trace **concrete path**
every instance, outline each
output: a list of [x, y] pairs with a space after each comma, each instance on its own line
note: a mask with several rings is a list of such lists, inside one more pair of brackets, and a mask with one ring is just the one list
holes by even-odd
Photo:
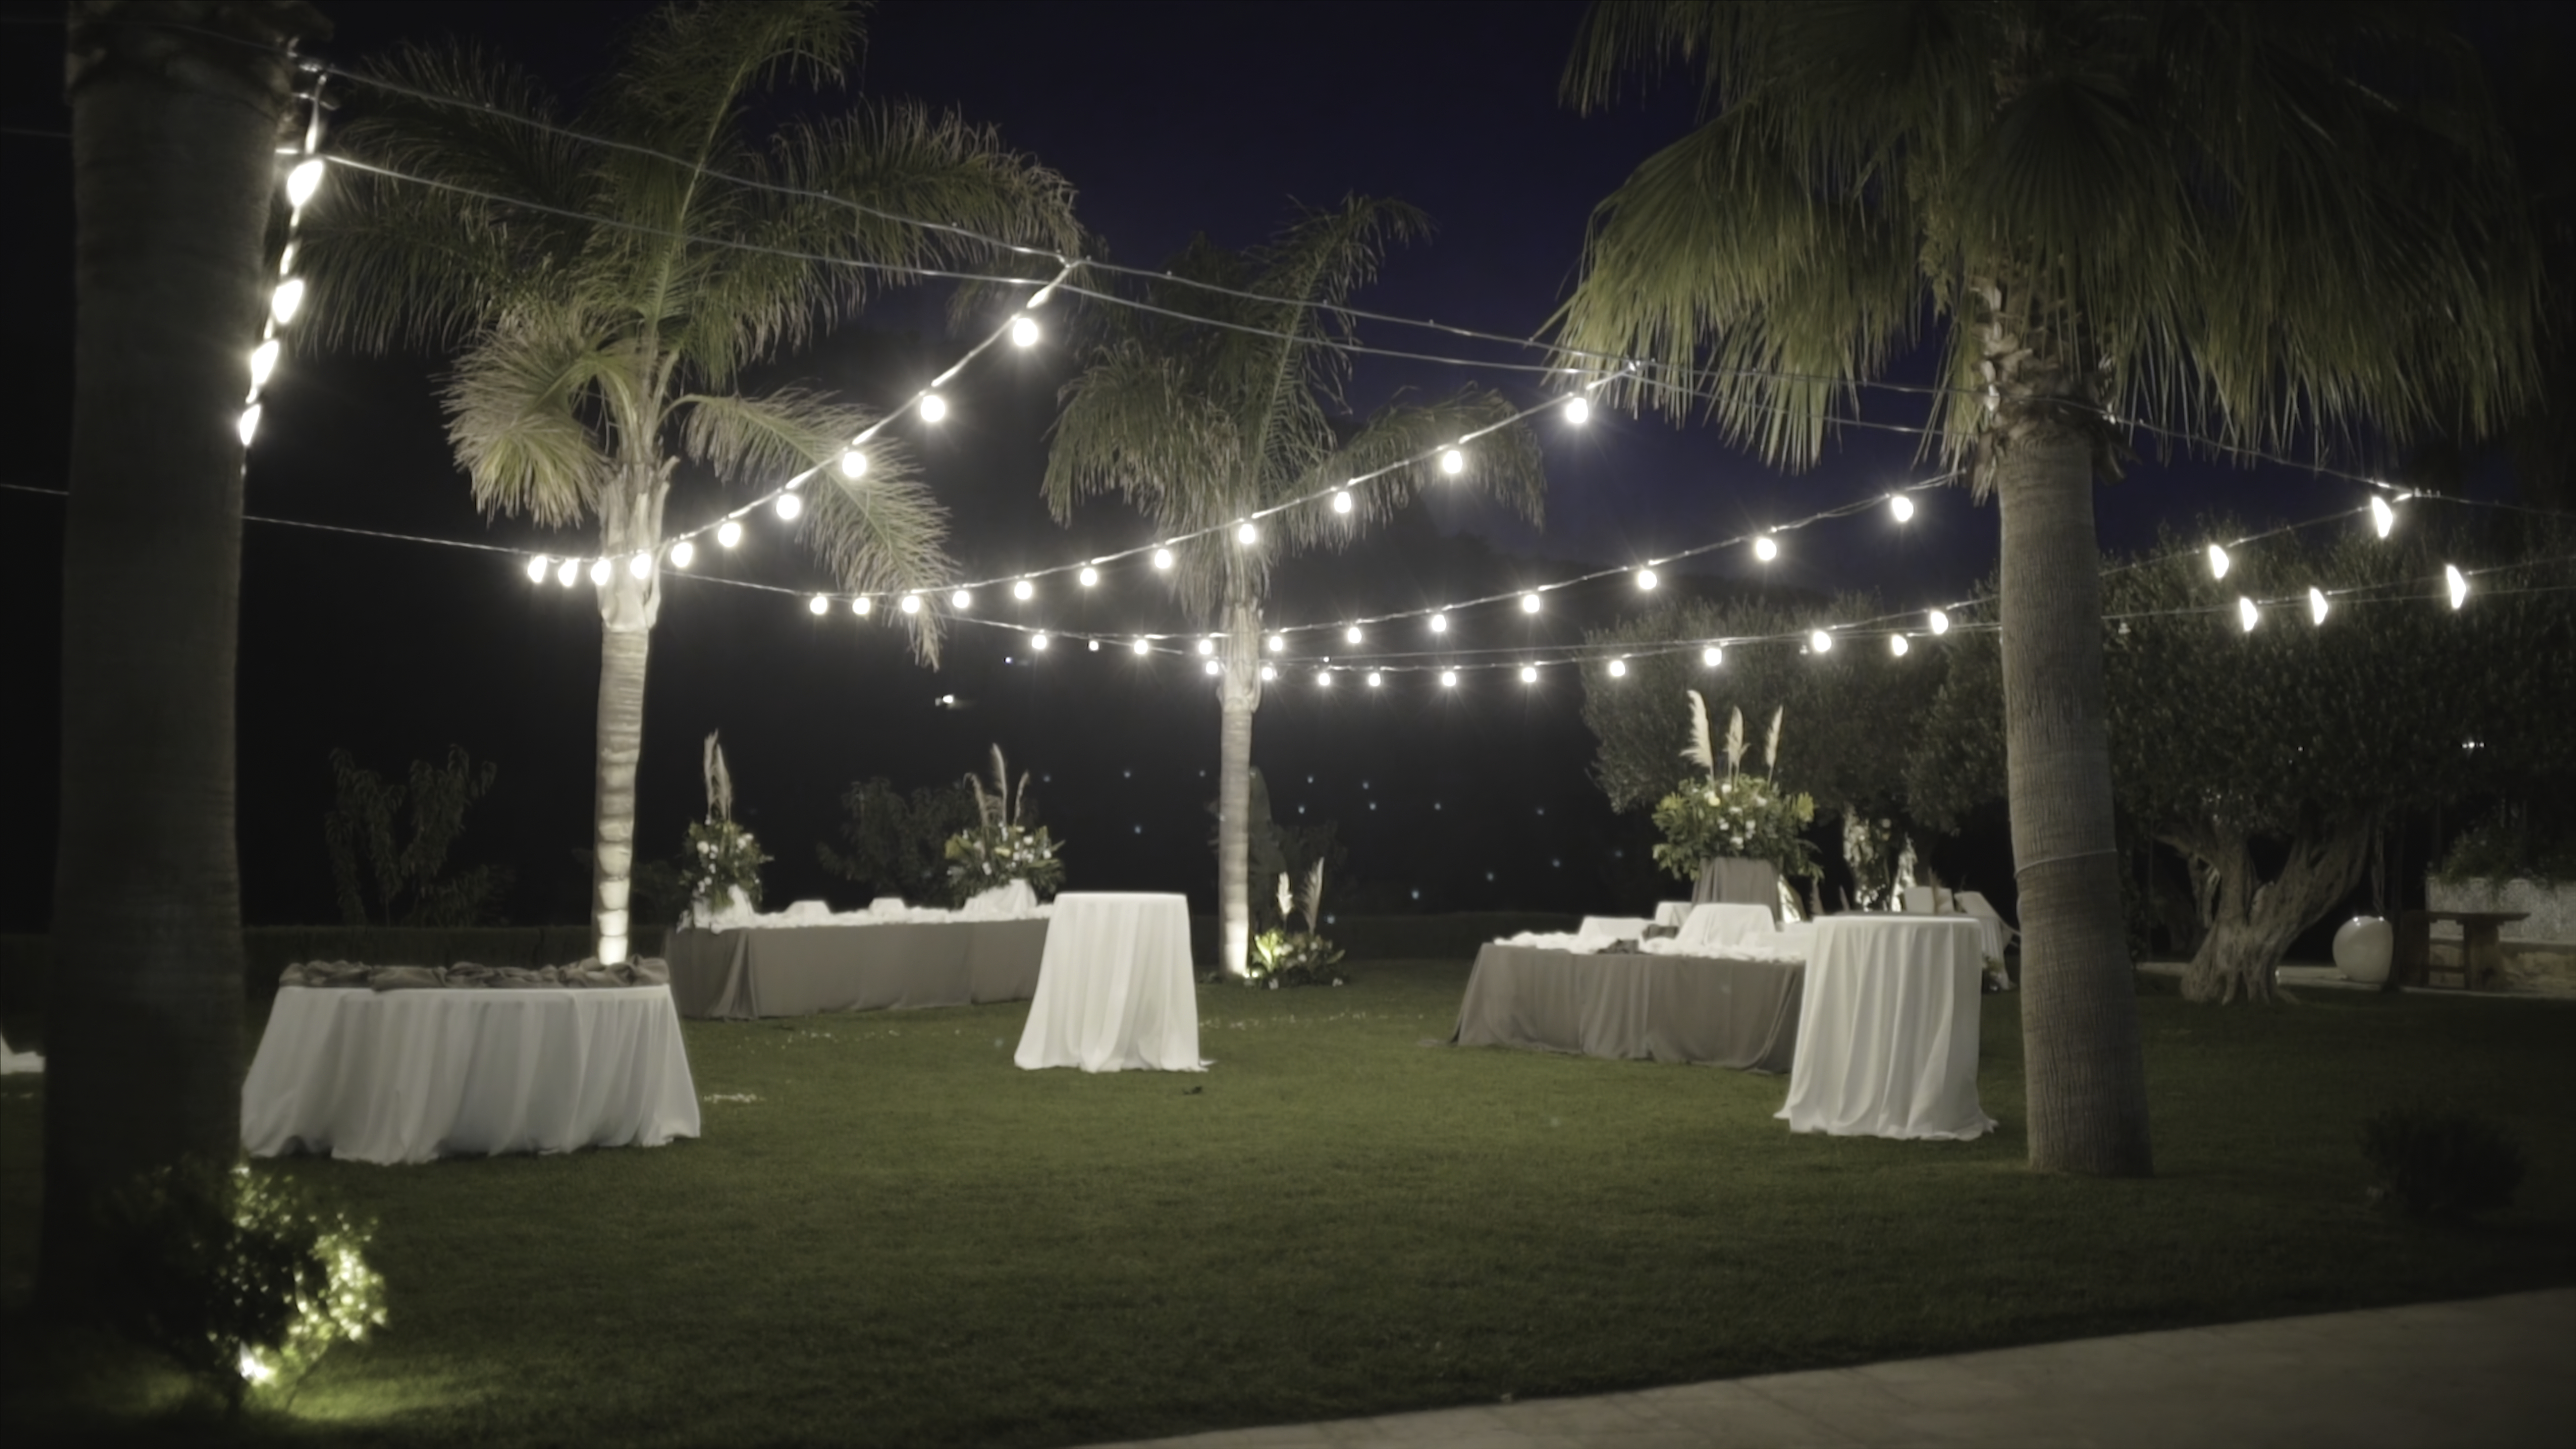
[[1587, 1398], [1489, 1405], [1304, 1425], [1224, 1431], [1154, 1442], [1165, 1449], [1287, 1449], [1291, 1446], [1444, 1446], [1507, 1449], [1565, 1446], [1604, 1449], [1733, 1449], [1737, 1446], [2221, 1446], [2438, 1446], [2442, 1449], [2565, 1449], [2576, 1442], [2576, 1289], [2134, 1335], [1843, 1369], [1774, 1375]]

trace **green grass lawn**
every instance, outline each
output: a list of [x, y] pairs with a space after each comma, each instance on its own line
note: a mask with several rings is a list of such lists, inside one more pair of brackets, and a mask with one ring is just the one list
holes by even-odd
[[[1204, 1075], [1024, 1073], [1011, 1066], [1024, 1005], [687, 1027], [691, 1063], [706, 1103], [704, 1138], [664, 1148], [386, 1168], [298, 1159], [284, 1169], [379, 1220], [374, 1257], [390, 1283], [391, 1331], [333, 1353], [290, 1406], [241, 1425], [243, 1438], [448, 1443], [1043, 1445], [1615, 1389], [2134, 1330], [2506, 1291], [2576, 1278], [2576, 1009], [2554, 1004], [2323, 994], [2295, 1009], [2209, 1009], [2143, 996], [2159, 1177], [2122, 1183], [2043, 1177], [2025, 1171], [2017, 996], [1985, 998], [1980, 1093], [2003, 1130], [1970, 1145], [1794, 1137], [1774, 1118], [1786, 1081], [1725, 1071], [1422, 1045], [1449, 1032], [1467, 968], [1462, 962], [1369, 963], [1349, 988], [1273, 993], [1202, 987]], [[214, 1436], [170, 1377], [89, 1340], [42, 1340], [26, 1317], [40, 1143], [38, 1089], [13, 1081], [0, 1096], [0, 1272], [7, 1291], [6, 1430]], [[2472, 1229], [2417, 1228], [2364, 1207], [2356, 1126], [2372, 1108], [2405, 1099], [2480, 1104], [2526, 1147], [2533, 1167], [2514, 1208]]]

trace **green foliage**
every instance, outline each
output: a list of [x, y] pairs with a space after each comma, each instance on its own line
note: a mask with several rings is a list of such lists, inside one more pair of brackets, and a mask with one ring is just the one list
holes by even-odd
[[2535, 812], [2529, 800], [2510, 801], [2488, 818], [2466, 829], [2452, 842], [2433, 874], [2445, 884], [2464, 885], [2480, 881], [2500, 883], [2518, 877], [2545, 886], [2576, 880], [2576, 813], [2550, 821], [2544, 812]]
[[478, 770], [462, 747], [452, 746], [443, 762], [413, 761], [406, 786], [393, 785], [375, 772], [358, 765], [345, 749], [334, 749], [328, 757], [335, 781], [335, 804], [325, 818], [325, 838], [343, 923], [353, 926], [382, 925], [458, 927], [488, 924], [511, 878], [507, 869], [487, 864], [447, 876], [447, 861], [471, 805], [489, 791], [497, 775], [497, 764], [486, 761]]
[[1015, 881], [1025, 881], [1041, 898], [1061, 889], [1066, 873], [1057, 852], [1062, 847], [1039, 825], [1024, 799], [1029, 776], [1024, 772], [1015, 791], [1000, 746], [993, 746], [993, 792], [987, 795], [980, 780], [970, 775], [966, 781], [975, 807], [975, 819], [966, 830], [951, 837], [944, 846], [952, 895], [961, 901]]
[[387, 1321], [383, 1281], [362, 1255], [372, 1232], [336, 1209], [319, 1205], [291, 1180], [244, 1166], [190, 1162], [153, 1171], [107, 1199], [100, 1208], [99, 1232], [108, 1267], [101, 1284], [103, 1317], [119, 1334], [166, 1356], [236, 1409], [252, 1387], [272, 1383], [292, 1389], [338, 1340], [358, 1340]]
[[841, 798], [845, 817], [839, 831], [849, 849], [837, 850], [827, 843], [818, 844], [818, 857], [825, 868], [880, 895], [893, 895], [924, 904], [948, 900], [946, 842], [973, 827], [979, 813], [974, 794], [962, 779], [942, 787], [916, 787], [907, 799], [884, 776], [852, 783]]
[[[1325, 864], [1319, 859], [1306, 871], [1303, 895], [1292, 893], [1291, 876], [1283, 872], [1277, 876], [1276, 904], [1280, 924], [1257, 934], [1251, 941], [1244, 985], [1264, 984], [1271, 989], [1310, 985], [1343, 985], [1345, 979], [1331, 969], [1343, 959], [1344, 951], [1319, 933], [1325, 874]], [[1292, 911], [1302, 909], [1305, 930], [1292, 932], [1288, 927]]]
[[2392, 1106], [2365, 1121], [2360, 1136], [2361, 1152], [2375, 1174], [2375, 1194], [2417, 1220], [2462, 1221], [2478, 1213], [2506, 1208], [2526, 1175], [2527, 1162], [2519, 1146], [2487, 1120], [2466, 1112]]
[[1817, 873], [1814, 848], [1800, 834], [1816, 814], [1813, 798], [1801, 792], [1784, 792], [1766, 777], [1740, 774], [1732, 777], [1685, 779], [1656, 805], [1652, 819], [1666, 839], [1652, 847], [1655, 861], [1666, 873], [1685, 880], [1696, 877], [1705, 861], [1723, 856], [1770, 861], [1783, 877], [1814, 877]]
[[[1328, 820], [1300, 826], [1284, 826], [1275, 819], [1264, 774], [1258, 767], [1251, 769], [1247, 818], [1247, 880], [1254, 883], [1285, 878], [1306, 879], [1311, 871], [1322, 869], [1341, 877], [1347, 861], [1348, 849], [1338, 841], [1338, 823]], [[1269, 902], [1256, 890], [1248, 894], [1256, 921], [1285, 926], [1289, 908], [1282, 903], [1274, 916]], [[1210, 800], [1205, 807], [1213, 820], [1221, 819], [1221, 801]], [[1209, 840], [1212, 851], [1222, 848], [1219, 829], [1212, 828]], [[1342, 888], [1346, 894], [1351, 888], [1346, 880]]]
[[731, 820], [711, 820], [692, 823], [687, 831], [688, 857], [682, 872], [693, 899], [722, 910], [729, 892], [738, 892], [744, 902], [755, 907], [760, 903], [762, 891], [757, 869], [770, 860], [749, 831]]

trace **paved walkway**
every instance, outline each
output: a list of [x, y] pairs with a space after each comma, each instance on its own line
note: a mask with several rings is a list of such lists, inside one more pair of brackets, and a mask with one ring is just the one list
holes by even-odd
[[1775, 1375], [1585, 1398], [1489, 1405], [1305, 1425], [1225, 1431], [1155, 1442], [1164, 1449], [1287, 1449], [1290, 1445], [1620, 1449], [1732, 1449], [1736, 1446], [1953, 1445], [2004, 1446], [2438, 1446], [2442, 1449], [2563, 1449], [2576, 1442], [2576, 1289], [2125, 1336], [1844, 1369]]

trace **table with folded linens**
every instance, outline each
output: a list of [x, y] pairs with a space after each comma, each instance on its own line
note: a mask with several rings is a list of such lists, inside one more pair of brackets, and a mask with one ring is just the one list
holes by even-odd
[[700, 1132], [699, 1106], [670, 990], [662, 984], [588, 988], [371, 990], [364, 987], [281, 987], [241, 1095], [243, 1141], [254, 1157], [304, 1151], [377, 1164], [421, 1163], [442, 1157], [659, 1145]]
[[1979, 923], [1968, 917], [1852, 913], [1825, 917], [1813, 923], [1787, 1103], [1778, 1114], [1794, 1131], [1914, 1139], [1968, 1140], [1998, 1125], [1981, 1111], [1976, 1085], [1984, 938]]
[[683, 1016], [733, 1019], [795, 1016], [837, 1011], [921, 1008], [1029, 1000], [1036, 988], [1050, 923], [1044, 919], [895, 922], [672, 932], [666, 947], [673, 996]]
[[1071, 1066], [1090, 1073], [1126, 1070], [1199, 1071], [1207, 1065], [1198, 1056], [1198, 1017], [1186, 898], [1178, 894], [1127, 892], [1068, 892], [1057, 896], [1027, 1021], [1013, 1061], [1026, 1070]]
[[1646, 941], [1647, 951], [1603, 949], [1627, 938], [1595, 929], [1625, 922], [1594, 920], [1572, 938], [1530, 937], [1487, 943], [1479, 951], [1451, 1040], [1453, 1044], [1514, 1046], [1621, 1059], [1716, 1065], [1770, 1073], [1788, 1071], [1797, 1037], [1804, 968], [1794, 957], [1804, 944], [1768, 931], [1772, 919], [1763, 908], [1702, 903], [1689, 911], [1673, 941]]

